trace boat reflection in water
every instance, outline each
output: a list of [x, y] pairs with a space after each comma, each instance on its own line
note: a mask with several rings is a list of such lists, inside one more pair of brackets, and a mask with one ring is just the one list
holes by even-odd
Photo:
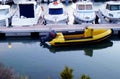
[[50, 52], [55, 53], [59, 52], [72, 51], [84, 50], [85, 54], [86, 55], [92, 57], [93, 55], [93, 51], [96, 50], [103, 49], [109, 47], [111, 47], [113, 44], [113, 42], [109, 40], [106, 40], [98, 43], [86, 45], [82, 45], [70, 46], [63, 46], [59, 47], [58, 46], [56, 47], [47, 45], [49, 44], [45, 44], [44, 43], [43, 48], [48, 48]]
[[[80, 45], [66, 46], [62, 46], [58, 47], [57, 45], [57, 47], [51, 46], [45, 43], [46, 44], [42, 44], [40, 43], [40, 46], [42, 46], [42, 48], [46, 48], [52, 53], [62, 52], [69, 51], [79, 51], [84, 50], [85, 54], [86, 55], [92, 57], [93, 55], [93, 51], [96, 50], [103, 49], [109, 47], [110, 47], [114, 44], [113, 43], [112, 41], [108, 39], [109, 40], [100, 41], [102, 42], [87, 45]], [[25, 37], [23, 38], [19, 37], [15, 38], [11, 37], [13, 38], [8, 38], [0, 40], [0, 44], [2, 41], [2, 43], [6, 42], [5, 43], [7, 42], [8, 44], [8, 48], [12, 48], [12, 43], [20, 43], [18, 42], [25, 44], [32, 44], [36, 42], [40, 42], [40, 41], [39, 38], [33, 39], [34, 38]]]
[[18, 43], [27, 44], [33, 44], [37, 42], [39, 42], [39, 38], [35, 38], [27, 37], [5, 37], [7, 38], [2, 38], [0, 39], [0, 43], [8, 43], [8, 48], [12, 48], [14, 43]]

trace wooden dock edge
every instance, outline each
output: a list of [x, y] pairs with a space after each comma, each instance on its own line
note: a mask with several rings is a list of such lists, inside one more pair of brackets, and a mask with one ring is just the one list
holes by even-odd
[[120, 34], [120, 24], [83, 24], [79, 25], [41, 25], [27, 26], [21, 26], [7, 27], [2, 27], [4, 26], [0, 27], [0, 38], [11, 36], [30, 36], [34, 37], [42, 35], [40, 34], [44, 32], [49, 32], [50, 30], [54, 30], [58, 32], [63, 31], [80, 31], [89, 26], [95, 28], [101, 28], [112, 29], [113, 30], [113, 34]]

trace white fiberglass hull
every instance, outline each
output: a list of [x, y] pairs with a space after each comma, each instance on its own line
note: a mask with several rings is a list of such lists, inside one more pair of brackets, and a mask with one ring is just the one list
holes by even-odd
[[21, 18], [14, 16], [13, 15], [12, 22], [12, 26], [22, 26], [33, 25], [37, 24], [41, 14], [40, 12], [39, 15], [35, 16], [37, 17], [31, 18]]
[[80, 13], [74, 12], [73, 16], [74, 14], [74, 21], [81, 24], [82, 23], [94, 23], [96, 16], [95, 12], [91, 13], [92, 14], [84, 13]]
[[74, 20], [75, 22], [80, 24], [85, 23], [90, 23], [94, 24], [95, 20], [95, 18], [90, 20], [85, 20], [81, 18], [74, 16]]
[[39, 16], [35, 18], [17, 18], [13, 17], [12, 22], [12, 26], [24, 26], [37, 24], [38, 20], [39, 20]]
[[119, 12], [115, 12], [111, 13], [112, 15], [111, 17], [110, 15], [110, 11], [109, 13], [101, 12], [101, 13], [107, 21], [120, 21], [120, 10]]
[[10, 12], [10, 6], [8, 5], [0, 5], [0, 26], [9, 26], [9, 18], [11, 17]]
[[68, 15], [66, 14], [54, 15], [50, 15], [48, 14], [44, 16], [45, 22], [45, 24], [66, 24], [64, 25], [68, 24], [69, 19], [68, 21]]
[[16, 4], [20, 4], [18, 3], [25, 1], [30, 1], [28, 0], [14, 0], [12, 1]]

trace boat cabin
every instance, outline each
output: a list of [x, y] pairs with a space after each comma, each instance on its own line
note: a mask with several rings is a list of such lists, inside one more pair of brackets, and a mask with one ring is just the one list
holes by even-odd
[[106, 9], [111, 10], [109, 11], [113, 11], [120, 10], [120, 3], [116, 2], [112, 2], [114, 1], [110, 2], [107, 2], [106, 5]]
[[35, 1], [22, 1], [24, 2], [19, 2], [19, 4], [17, 4], [17, 8], [18, 8], [17, 12], [15, 14], [12, 19], [12, 26], [21, 26], [24, 25], [22, 26], [26, 25], [30, 25], [37, 24], [38, 21], [40, 17], [42, 11], [41, 10], [40, 4], [39, 6]]
[[23, 4], [25, 3], [20, 3], [18, 7], [19, 11], [19, 17], [24, 18], [22, 17], [29, 18], [34, 18], [35, 16], [35, 11], [36, 5], [35, 7], [36, 3], [32, 3], [28, 2], [30, 3], [25, 4], [27, 3]]
[[110, 22], [111, 23], [116, 23], [120, 21], [120, 1], [108, 1], [110, 2], [106, 2], [104, 9], [100, 9], [100, 10], [106, 21]]
[[64, 24], [64, 25], [68, 24], [69, 19], [68, 21], [68, 15], [66, 11], [65, 12], [64, 7], [62, 3], [58, 1], [57, 1], [50, 3], [48, 6], [48, 10], [46, 14], [44, 16], [45, 22], [44, 20], [44, 25], [49, 24]]
[[93, 3], [89, 1], [80, 1], [76, 3], [76, 7], [73, 13], [75, 20], [74, 18], [76, 24], [77, 23], [81, 23], [79, 24], [86, 23], [90, 23], [94, 24], [95, 22], [96, 14], [94, 9], [93, 8]]
[[92, 8], [93, 4], [90, 2], [80, 2], [76, 4], [76, 9], [81, 10], [93, 10], [93, 6]]

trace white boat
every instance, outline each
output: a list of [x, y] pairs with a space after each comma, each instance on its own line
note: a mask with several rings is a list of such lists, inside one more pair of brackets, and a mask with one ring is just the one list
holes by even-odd
[[14, 0], [12, 1], [16, 4], [20, 4], [18, 3], [25, 1], [29, 1], [27, 0]]
[[72, 0], [60, 0], [60, 1], [65, 3], [66, 2], [72, 2]]
[[17, 6], [18, 9], [14, 16], [12, 18], [12, 26], [20, 26], [33, 25], [37, 24], [39, 19], [41, 15], [42, 10], [41, 9], [40, 5], [39, 5], [34, 1], [22, 1], [24, 2], [20, 2]]
[[75, 8], [73, 13], [75, 22], [80, 23], [80, 24], [83, 23], [94, 23], [95, 22], [96, 14], [94, 9], [93, 8], [93, 3], [89, 1], [80, 1], [76, 3], [75, 6], [77, 8]]
[[10, 14], [10, 6], [8, 5], [0, 5], [0, 26], [9, 26], [9, 22]]
[[[44, 0], [44, 2], [53, 2], [55, 0]], [[41, 0], [41, 1], [42, 1], [43, 0]]]
[[45, 23], [44, 22], [45, 26], [47, 24], [67, 24], [68, 22], [68, 16], [67, 12], [64, 11], [64, 7], [63, 4], [57, 1], [55, 2], [53, 2], [48, 5], [48, 12], [44, 15]]
[[12, 2], [12, 0], [0, 0], [0, 1], [2, 4], [6, 4]]
[[120, 21], [120, 1], [108, 1], [110, 2], [106, 2], [104, 6], [104, 10], [103, 8], [101, 9], [100, 10], [100, 11], [104, 17], [107, 21], [112, 22]]

